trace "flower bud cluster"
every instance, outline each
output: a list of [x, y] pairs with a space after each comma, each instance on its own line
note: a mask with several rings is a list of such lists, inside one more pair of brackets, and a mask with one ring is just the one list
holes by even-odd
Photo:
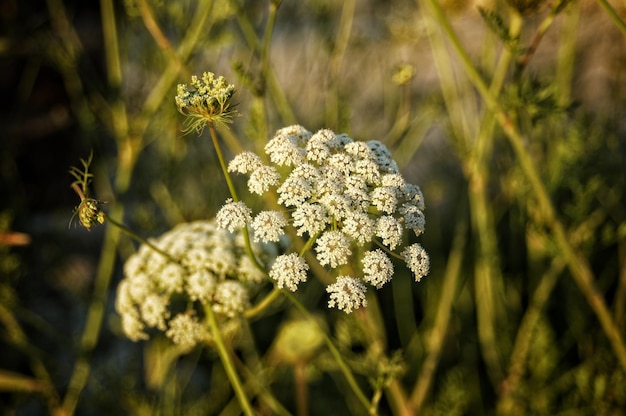
[[92, 198], [84, 198], [76, 210], [79, 220], [80, 224], [89, 231], [95, 226], [99, 225], [104, 223], [105, 219], [105, 214], [101, 207], [102, 203], [99, 201]]
[[201, 78], [192, 75], [190, 84], [179, 84], [177, 87], [177, 95], [175, 99], [177, 107], [180, 112], [188, 117], [186, 131], [195, 130], [201, 133], [206, 123], [213, 123], [220, 124], [231, 122], [236, 112], [232, 107], [231, 100], [235, 92], [235, 86], [227, 83], [223, 76], [216, 77], [212, 72], [204, 72]]
[[[337, 282], [326, 289], [330, 295], [329, 305], [348, 312], [366, 305], [364, 281], [379, 289], [393, 277], [393, 265], [388, 254], [393, 254], [404, 259], [418, 281], [428, 273], [429, 261], [427, 254], [418, 243], [404, 247], [404, 232], [411, 229], [417, 237], [423, 233], [425, 224], [423, 194], [418, 186], [405, 182], [388, 149], [378, 141], [358, 142], [347, 136], [324, 129], [313, 134], [298, 124], [279, 130], [264, 148], [270, 163], [266, 164], [256, 153], [245, 152], [236, 156], [228, 166], [228, 171], [248, 175], [249, 192], [261, 195], [273, 189], [277, 193], [278, 201], [285, 209], [280, 211], [263, 211], [255, 215], [244, 203], [228, 200], [217, 215], [218, 226], [232, 230], [248, 225], [252, 229], [255, 241], [278, 241], [287, 225], [293, 226], [297, 235], [309, 237], [319, 264], [337, 270]], [[304, 259], [293, 254], [286, 254], [278, 257], [269, 273], [279, 286], [295, 291], [299, 283], [306, 281], [306, 274], [309, 268]], [[343, 275], [341, 268], [353, 260], [358, 251], [366, 250], [375, 242], [382, 248], [365, 252], [361, 259], [363, 275], [361, 279]]]
[[[241, 313], [249, 306], [251, 296], [258, 285], [268, 279], [252, 262], [245, 251], [245, 244], [241, 232], [233, 234], [216, 226], [214, 221], [197, 221], [179, 225], [150, 242], [169, 256], [159, 253], [144, 243], [124, 264], [124, 278], [119, 285], [116, 302], [116, 310], [120, 314], [123, 332], [133, 341], [149, 339], [147, 329], [154, 329], [162, 332], [175, 343], [187, 347], [211, 340], [204, 318], [204, 309], [210, 307], [222, 320], [232, 318]], [[276, 256], [276, 246], [268, 244], [253, 244], [253, 250], [260, 261], [269, 261]]]

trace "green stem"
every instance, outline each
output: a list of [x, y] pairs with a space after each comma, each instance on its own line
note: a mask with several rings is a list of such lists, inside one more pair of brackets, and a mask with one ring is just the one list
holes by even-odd
[[281, 294], [282, 290], [274, 287], [270, 293], [262, 299], [259, 303], [245, 311], [244, 316], [247, 319], [251, 318], [259, 314], [272, 304], [277, 298]]
[[559, 1], [554, 6], [551, 11], [540, 24], [525, 54], [517, 60], [517, 75], [519, 75], [528, 65], [535, 53], [541, 41], [553, 23], [561, 7], [563, 1]]
[[[3, 326], [3, 337], [9, 344], [14, 346], [16, 351], [19, 351], [24, 354], [29, 358], [31, 370], [36, 377], [33, 389], [40, 391], [46, 399], [49, 413], [54, 414], [60, 413], [60, 398], [55, 389], [52, 379], [41, 358], [44, 354], [29, 343], [27, 336], [19, 322], [12, 311], [4, 304], [0, 302], [0, 322]], [[16, 385], [12, 383], [13, 387]]]
[[519, 406], [517, 399], [518, 388], [521, 381], [524, 377], [525, 370], [531, 342], [534, 331], [541, 318], [543, 308], [548, 300], [558, 280], [560, 274], [565, 267], [561, 258], [556, 258], [552, 263], [551, 267], [542, 277], [537, 288], [533, 294], [530, 304], [521, 321], [516, 337], [509, 362], [509, 366], [506, 379], [502, 383], [502, 392], [498, 400], [497, 407], [497, 414], [507, 415], [508, 414], [518, 414], [523, 411]]
[[[371, 407], [369, 401], [359, 386], [350, 369], [344, 360], [341, 354], [327, 334], [325, 329], [320, 326], [321, 332], [324, 338], [324, 341], [347, 381], [350, 387], [356, 396], [358, 400], [368, 411], [371, 415], [370, 409]], [[290, 293], [284, 290], [283, 292], [297, 309], [307, 318], [315, 322], [317, 322], [311, 315], [307, 309]]]
[[620, 17], [613, 7], [610, 4], [607, 0], [598, 0], [601, 6], [609, 16], [623, 34], [626, 35], [626, 24]]
[[118, 228], [129, 236], [133, 239], [149, 247], [156, 252], [162, 255], [172, 262], [177, 264], [181, 263], [169, 254], [153, 244], [148, 240], [140, 236], [129, 228], [123, 224], [115, 220], [108, 215], [105, 215], [107, 221]]
[[[297, 119], [285, 94], [274, 72], [268, 64], [265, 82], [271, 97], [281, 118], [284, 125], [291, 125], [297, 123]], [[262, 44], [258, 37], [254, 26], [244, 11], [240, 9], [241, 7], [237, 1], [231, 0], [231, 4], [238, 9], [236, 16], [238, 24], [251, 50], [255, 53], [262, 54]]]
[[[234, 202], [239, 202], [240, 200], [238, 196], [224, 158], [214, 125], [211, 121], [209, 127], [212, 140], [216, 153], [231, 195]], [[245, 242], [246, 250], [248, 255], [258, 269], [265, 274], [267, 274], [265, 269], [256, 257], [252, 249], [250, 238], [250, 234], [247, 225], [242, 230]]]
[[[87, 383], [91, 368], [90, 359], [93, 351], [97, 344], [101, 330], [111, 279], [113, 275], [116, 256], [116, 249], [120, 236], [120, 228], [107, 227], [95, 281], [93, 297], [90, 303], [85, 325], [80, 341], [78, 357], [73, 370], [63, 402], [64, 411], [68, 415], [74, 414], [81, 394]], [[124, 194], [129, 186], [136, 157], [136, 151], [140, 143], [140, 138], [132, 139], [128, 133], [128, 122], [125, 104], [118, 98], [109, 104], [111, 113], [110, 128], [117, 142], [118, 154], [115, 189], [118, 194]], [[108, 84], [111, 89], [117, 90], [121, 87], [122, 75], [114, 7], [112, 0], [101, 0], [101, 6], [103, 37], [105, 46]], [[120, 203], [112, 207], [111, 211], [115, 217], [123, 218], [124, 210]]]
[[214, 148], [216, 153], [222, 170], [230, 193], [232, 198], [234, 202], [239, 202], [240, 200], [237, 194], [236, 189], [234, 185], [226, 164], [217, 135], [214, 125], [211, 121], [207, 124], [209, 125], [210, 133]]
[[559, 106], [564, 107], [568, 106], [571, 101], [571, 97], [572, 81], [574, 77], [577, 33], [579, 29], [579, 23], [581, 12], [581, 1], [575, 1], [570, 6], [570, 10], [563, 17], [559, 42], [558, 56], [555, 75], [556, 91], [556, 97]]
[[343, 3], [342, 12], [336, 37], [328, 65], [326, 92], [325, 101], [326, 105], [325, 112], [325, 123], [327, 127], [332, 128], [336, 131], [341, 129], [340, 122], [340, 107], [338, 81], [342, 64], [347, 48], [353, 23], [356, 3], [356, 0], [348, 0]]
[[523, 137], [496, 98], [489, 90], [452, 28], [443, 10], [436, 0], [421, 0], [435, 17], [446, 33], [458, 55], [465, 70], [470, 79], [488, 106], [490, 110], [494, 112], [499, 123], [515, 152], [523, 172], [527, 177], [536, 197], [546, 225], [551, 229], [561, 253], [568, 266], [573, 278], [597, 317], [605, 333], [622, 368], [626, 371], [626, 348], [620, 331], [615, 324], [603, 298], [595, 286], [593, 273], [588, 263], [584, 257], [578, 254], [571, 244], [563, 226], [557, 217], [547, 191], [541, 180], [530, 155], [526, 150]]
[[[66, 415], [73, 415], [75, 411], [81, 394], [87, 382], [90, 372], [90, 363], [91, 353], [97, 344], [104, 315], [105, 306], [108, 296], [108, 289], [115, 265], [116, 249], [120, 235], [120, 229], [115, 227], [106, 227], [104, 242], [101, 252], [100, 259], [96, 276], [93, 296], [89, 308], [79, 347], [79, 354], [73, 370], [63, 402], [63, 408]], [[119, 206], [114, 206], [111, 211], [117, 216], [123, 216], [123, 208]]]
[[280, 0], [278, 1], [270, 1], [269, 6], [269, 12], [264, 35], [263, 40], [263, 44], [261, 52], [262, 72], [262, 77], [265, 82], [269, 73], [270, 67], [270, 50], [272, 34], [275, 26], [277, 12], [281, 2]]
[[308, 239], [306, 242], [299, 251], [299, 255], [300, 257], [304, 257], [307, 251], [312, 247], [316, 240], [319, 235], [319, 232], [318, 234]]
[[220, 359], [235, 393], [244, 414], [248, 416], [253, 416], [254, 414], [243, 387], [230, 356], [229, 352], [222, 337], [216, 318], [211, 306], [206, 306], [205, 310], [211, 332], [217, 348]]
[[443, 278], [443, 283], [435, 320], [428, 334], [425, 359], [409, 400], [409, 407], [419, 414], [431, 386], [443, 347], [450, 320], [451, 313], [462, 267], [463, 255], [467, 238], [466, 232], [467, 224], [462, 222], [457, 224], [454, 241]]
[[154, 113], [162, 107], [165, 99], [171, 92], [172, 87], [180, 71], [185, 71], [180, 63], [186, 61], [200, 42], [201, 36], [206, 34], [211, 28], [211, 22], [207, 23], [212, 9], [213, 2], [208, 0], [199, 1], [197, 9], [188, 27], [185, 32], [185, 36], [176, 51], [177, 56], [180, 58], [180, 62], [176, 60], [170, 60], [166, 68], [162, 71], [159, 79], [150, 90], [149, 94], [144, 101], [139, 119], [134, 121], [134, 132], [141, 135], [146, 129]]

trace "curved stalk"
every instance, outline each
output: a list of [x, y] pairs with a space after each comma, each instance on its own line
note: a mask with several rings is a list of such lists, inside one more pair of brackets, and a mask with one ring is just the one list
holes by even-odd
[[619, 15], [607, 0], [597, 0], [601, 7], [602, 7], [622, 33], [626, 36], [626, 23], [621, 19]]
[[168, 253], [153, 244], [148, 240], [140, 236], [129, 228], [123, 224], [115, 220], [108, 215], [105, 214], [105, 217], [108, 222], [117, 227], [126, 234], [133, 239], [140, 243], [144, 244], [154, 251], [164, 256], [170, 261], [174, 263], [179, 264], [180, 262], [173, 257]]
[[254, 414], [243, 387], [230, 356], [229, 352], [222, 337], [215, 315], [211, 307], [209, 305], [205, 310], [211, 332], [221, 361], [241, 407], [241, 409], [246, 416], [253, 416]]
[[277, 299], [281, 292], [281, 289], [274, 287], [270, 293], [262, 299], [259, 303], [245, 311], [244, 316], [247, 319], [254, 317], [264, 311], [268, 307]]

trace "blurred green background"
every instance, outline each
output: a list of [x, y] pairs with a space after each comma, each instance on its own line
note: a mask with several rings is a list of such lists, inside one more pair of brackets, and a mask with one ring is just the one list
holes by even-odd
[[[327, 127], [360, 140], [380, 140], [389, 147], [408, 181], [420, 185], [426, 200], [426, 234], [419, 240], [431, 256], [431, 274], [418, 284], [401, 274], [378, 294], [381, 357], [400, 357], [404, 371], [384, 389], [379, 414], [519, 414], [617, 415], [626, 413], [626, 197], [626, 6], [620, 1], [425, 0], [413, 1], [193, 1], [137, 0], [89, 2], [1, 0], [0, 5], [1, 146], [0, 151], [0, 408], [6, 414], [239, 414], [213, 351], [203, 350], [172, 358], [158, 339], [136, 345], [123, 337], [112, 304], [124, 261], [137, 245], [106, 225], [88, 231], [68, 224], [79, 198], [71, 191], [69, 169], [94, 152], [92, 196], [106, 202], [105, 210], [144, 237], [157, 236], [179, 222], [212, 218], [228, 195], [208, 134], [182, 136], [182, 117], [175, 108], [176, 85], [206, 70], [222, 75], [237, 86], [238, 120], [220, 133], [230, 157], [242, 150], [259, 150], [278, 128], [297, 123], [312, 131]], [[365, 326], [328, 312], [318, 300], [323, 287], [312, 285], [302, 302], [326, 323], [366, 392], [374, 391], [368, 360], [374, 344], [360, 333]], [[365, 414], [349, 398], [338, 371], [322, 353], [309, 363], [310, 414]], [[288, 307], [251, 324], [258, 352], [265, 360], [280, 328], [294, 316]], [[273, 394], [294, 414], [293, 373], [280, 367], [272, 377]]]

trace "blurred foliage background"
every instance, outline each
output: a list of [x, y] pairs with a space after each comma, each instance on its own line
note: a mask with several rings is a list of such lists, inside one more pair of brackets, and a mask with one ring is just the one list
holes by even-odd
[[[617, 415], [626, 413], [626, 197], [626, 6], [618, 0], [514, 0], [272, 1], [104, 0], [100, 1], [0, 1], [0, 66], [2, 142], [0, 153], [0, 407], [5, 414], [240, 414], [215, 352], [204, 349], [180, 356], [158, 338], [137, 345], [124, 338], [112, 305], [123, 262], [137, 245], [111, 226], [88, 231], [67, 225], [79, 198], [70, 189], [69, 167], [94, 152], [94, 197], [107, 202], [105, 210], [143, 236], [156, 236], [182, 221], [211, 218], [229, 195], [209, 139], [182, 135], [182, 117], [174, 107], [175, 85], [207, 70], [223, 76], [236, 85], [240, 119], [219, 133], [232, 156], [243, 149], [258, 151], [277, 129], [297, 122], [311, 131], [326, 127], [360, 140], [380, 140], [390, 148], [408, 181], [420, 185], [425, 195], [427, 230], [421, 241], [431, 257], [431, 274], [418, 285], [402, 273], [377, 294], [378, 304], [366, 317], [341, 316], [324, 308], [321, 284], [297, 293], [310, 311], [323, 322], [366, 394], [374, 396], [379, 414], [520, 414]], [[255, 350], [265, 364], [268, 387], [289, 413], [307, 414], [294, 390], [307, 376], [309, 414], [366, 414], [324, 347], [301, 360], [290, 358], [292, 331], [308, 327], [286, 303], [273, 313], [251, 323]], [[255, 409], [262, 414], [277, 412], [258, 398]]]

